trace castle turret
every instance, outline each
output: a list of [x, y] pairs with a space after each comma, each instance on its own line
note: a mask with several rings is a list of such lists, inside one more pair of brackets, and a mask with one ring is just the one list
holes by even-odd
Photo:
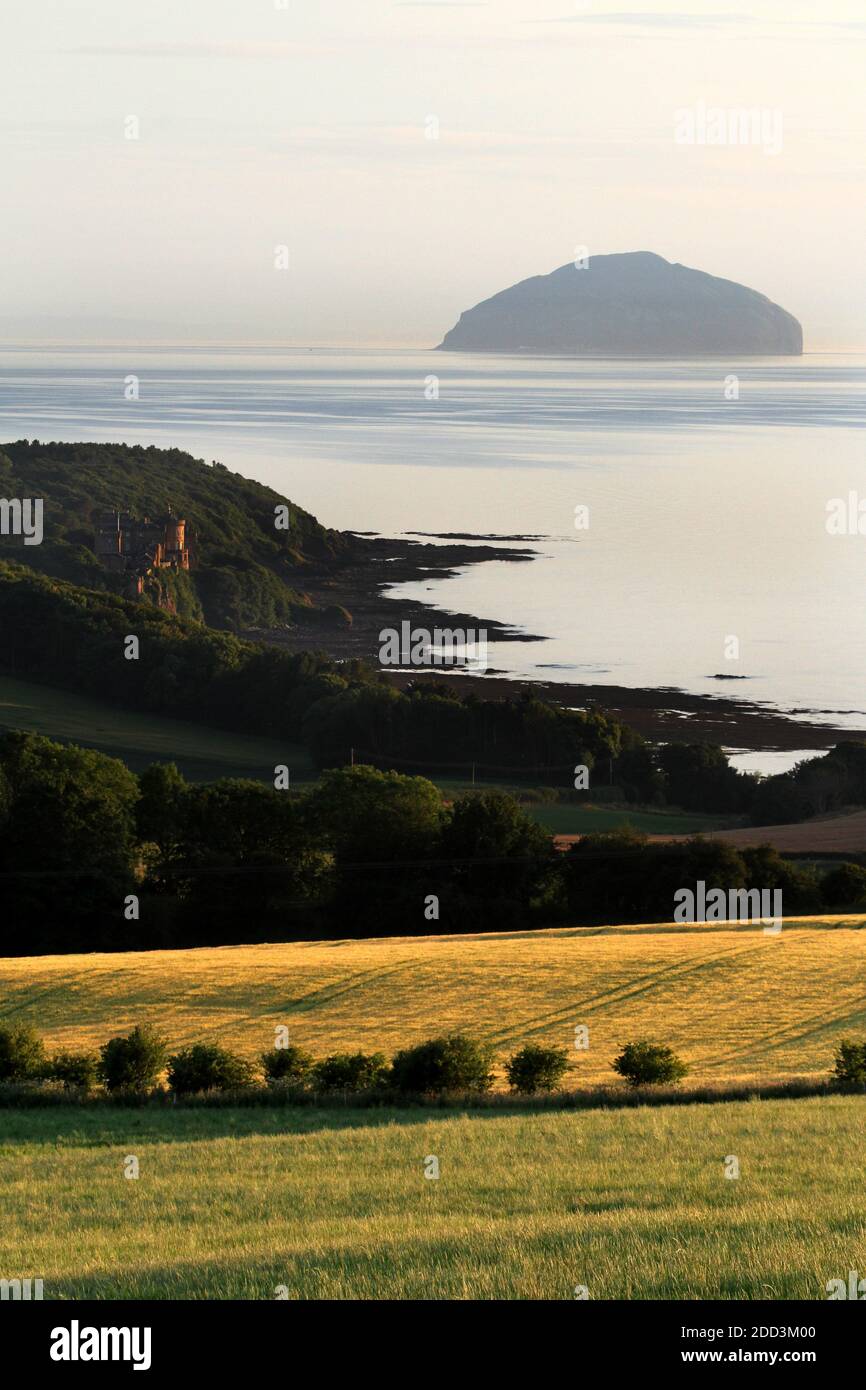
[[177, 518], [170, 515], [167, 521], [165, 531], [165, 546], [166, 562], [183, 569], [189, 569], [189, 553], [186, 547], [185, 519]]
[[182, 551], [185, 547], [185, 520], [170, 516], [167, 522], [165, 536], [166, 548], [167, 552]]

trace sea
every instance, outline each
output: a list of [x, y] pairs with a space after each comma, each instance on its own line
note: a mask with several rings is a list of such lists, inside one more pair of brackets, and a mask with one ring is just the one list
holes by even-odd
[[862, 729], [866, 713], [866, 355], [809, 354], [797, 359], [613, 361], [427, 351], [286, 349], [268, 346], [124, 347], [0, 347], [0, 440], [120, 441], [177, 447], [272, 486], [330, 526], [392, 536], [476, 537], [535, 552], [531, 562], [494, 561], [462, 569], [452, 577], [397, 585], [392, 593], [502, 622], [539, 640], [490, 643], [489, 664], [501, 672], [531, 680], [680, 689], [688, 693], [742, 698], [811, 721]]

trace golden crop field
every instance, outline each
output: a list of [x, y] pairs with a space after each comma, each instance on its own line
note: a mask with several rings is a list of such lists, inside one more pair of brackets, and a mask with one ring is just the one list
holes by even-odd
[[[866, 918], [791, 919], [775, 936], [755, 927], [663, 926], [555, 930], [495, 935], [391, 938], [0, 960], [0, 1019], [31, 1023], [52, 1047], [90, 1047], [145, 1020], [155, 1023], [173, 1047], [211, 1039], [253, 1057], [273, 1045], [275, 1025], [288, 1024], [291, 1040], [319, 1055], [338, 1050], [392, 1050], [447, 1031], [461, 1030], [494, 1043], [500, 1062], [527, 1040], [566, 1045], [572, 1061], [565, 1085], [616, 1080], [609, 1066], [620, 1044], [643, 1036], [669, 1044], [689, 1063], [693, 1080], [763, 1079], [827, 1073], [839, 1038], [866, 1035]], [[576, 1025], [589, 1028], [589, 1050], [574, 1050]]]
[[[831, 1096], [793, 1101], [755, 1101], [669, 1108], [499, 1115], [492, 1112], [229, 1109], [98, 1109], [0, 1110], [0, 1267], [7, 1276], [43, 1278], [45, 1298], [394, 1299], [827, 1299], [827, 1283], [866, 1266], [866, 1207], [862, 1171], [864, 1097]], [[126, 1178], [130, 1157], [139, 1165], [135, 1182]], [[428, 1180], [433, 1156], [440, 1176]]]

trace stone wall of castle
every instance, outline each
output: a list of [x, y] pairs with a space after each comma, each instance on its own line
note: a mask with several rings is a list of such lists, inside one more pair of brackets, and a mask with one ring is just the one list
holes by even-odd
[[[96, 529], [96, 554], [103, 565], [114, 573], [130, 575], [133, 580], [141, 580], [154, 569], [167, 568], [190, 570], [190, 553], [187, 542], [186, 521], [170, 513], [158, 518], [137, 518], [125, 511], [114, 510], [100, 514]], [[136, 593], [142, 593], [143, 584], [136, 582]]]

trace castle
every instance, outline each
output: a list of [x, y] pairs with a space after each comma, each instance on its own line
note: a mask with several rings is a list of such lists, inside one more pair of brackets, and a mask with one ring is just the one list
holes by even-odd
[[188, 570], [190, 566], [190, 551], [187, 545], [186, 521], [174, 516], [170, 508], [164, 516], [153, 519], [147, 517], [137, 518], [127, 511], [113, 510], [99, 514], [96, 530], [96, 554], [103, 565], [112, 572], [130, 576], [129, 594], [142, 595], [144, 588], [144, 580], [155, 569], [168, 568]]

